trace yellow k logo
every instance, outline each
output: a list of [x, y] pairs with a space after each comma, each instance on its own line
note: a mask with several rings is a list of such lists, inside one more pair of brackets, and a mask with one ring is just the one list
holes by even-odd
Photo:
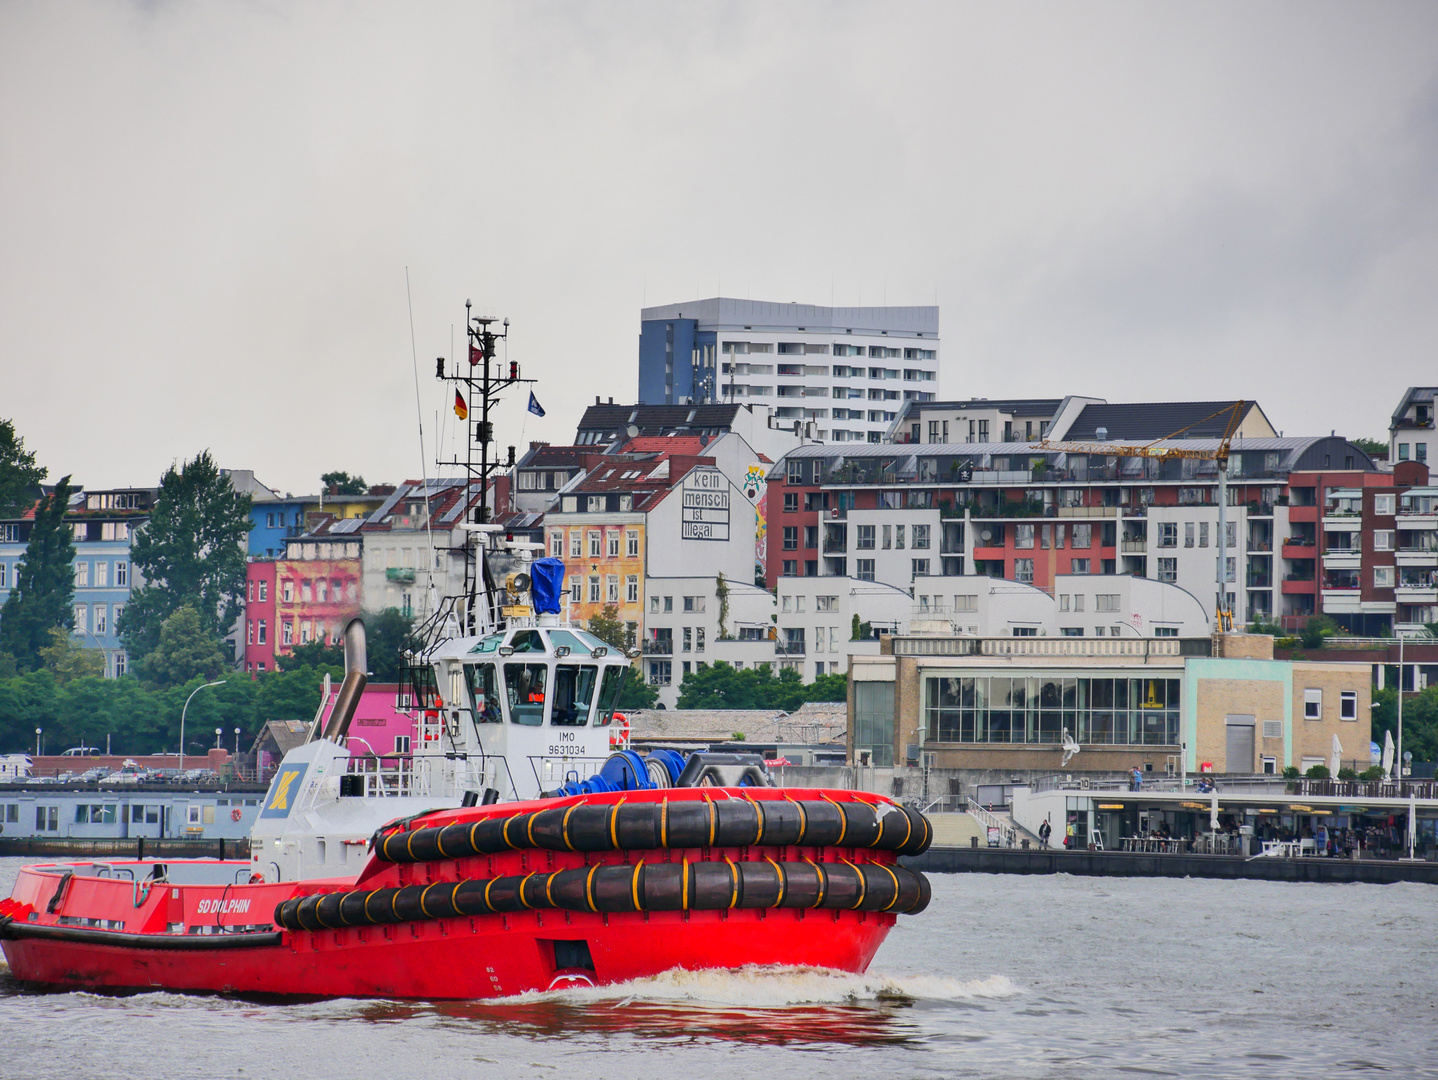
[[268, 809], [281, 810], [287, 810], [290, 796], [290, 789], [301, 774], [301, 770], [288, 770], [278, 780], [274, 797], [270, 804]]

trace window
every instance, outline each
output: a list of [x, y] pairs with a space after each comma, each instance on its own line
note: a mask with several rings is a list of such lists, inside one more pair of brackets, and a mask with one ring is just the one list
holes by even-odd
[[606, 603], [613, 604], [617, 604], [619, 600], [619, 578], [617, 574], [606, 575]]
[[912, 526], [912, 547], [915, 549], [929, 549], [930, 545], [930, 526], [926, 524], [916, 524]]
[[927, 576], [929, 573], [930, 559], [911, 559], [911, 577]]
[[892, 547], [892, 526], [888, 524], [881, 525], [882, 548], [889, 551]]
[[285, 579], [282, 583], [282, 598], [284, 603], [294, 603], [294, 583], [292, 579]]
[[785, 492], [783, 496], [783, 512], [797, 512], [799, 509], [799, 495], [795, 492]]
[[254, 620], [247, 620], [247, 636], [246, 645], [254, 645]]
[[1059, 612], [1067, 612], [1071, 610], [1071, 599], [1070, 594], [1060, 594], [1059, 599]]
[[954, 595], [954, 613], [977, 613], [977, 594], [972, 595]]
[[1427, 462], [1427, 449], [1428, 443], [1415, 443], [1416, 459], [1419, 462]]
[[582, 531], [578, 529], [572, 529], [570, 532], [570, 558], [577, 559], [582, 557]]
[[1158, 527], [1158, 539], [1157, 546], [1161, 548], [1172, 548], [1177, 547], [1177, 524], [1170, 522], [1159, 522]]
[[1073, 524], [1072, 529], [1072, 547], [1076, 549], [1089, 549], [1092, 545], [1092, 526], [1088, 524]]
[[856, 575], [859, 580], [867, 581], [871, 582], [875, 580], [875, 560], [871, 559], [858, 559], [856, 562]]
[[1187, 521], [1184, 525], [1184, 548], [1192, 548], [1195, 546], [1195, 523]]
[[105, 561], [100, 561], [95, 563], [95, 585], [98, 587], [108, 587], [108, 575], [109, 563]]
[[1304, 719], [1314, 721], [1321, 720], [1322, 712], [1322, 689], [1305, 689], [1304, 696]]
[[1178, 637], [1178, 628], [1170, 626], [1160, 626], [1155, 628], [1154, 633], [1155, 637]]
[[1397, 460], [1401, 461], [1405, 461], [1409, 459], [1409, 443], [1397, 443]]
[[601, 533], [596, 530], [591, 530], [588, 535], [588, 541], [589, 555], [592, 559], [601, 557], [602, 545]]
[[856, 547], [860, 550], [873, 550], [875, 547], [875, 526], [871, 524], [867, 525], [857, 525], [857, 538]]
[[627, 548], [627, 557], [636, 559], [639, 555], [639, 535], [638, 530], [628, 530], [626, 534]]
[[1021, 582], [1032, 583], [1034, 576], [1034, 559], [1016, 559], [1014, 564], [1015, 568], [1015, 580]]
[[411, 751], [411, 736], [407, 735], [396, 735], [394, 738], [394, 754], [409, 754]]
[[602, 513], [607, 509], [606, 505], [607, 497], [603, 495], [588, 495], [586, 501], [587, 512], [594, 513]]
[[93, 633], [98, 636], [104, 636], [107, 632], [107, 616], [108, 610], [106, 604], [97, 604], [93, 606]]
[[[326, 579], [319, 579], [315, 584], [316, 593], [315, 598], [318, 603], [323, 603], [327, 602], [328, 588], [328, 583]], [[336, 599], [339, 599], [338, 594]]]
[[1086, 558], [1076, 558], [1071, 560], [1070, 567], [1070, 573], [1076, 575], [1086, 575], [1090, 573], [1090, 559]]
[[818, 526], [805, 526], [804, 539], [804, 549], [816, 549], [819, 545], [818, 530]]
[[617, 532], [612, 532], [608, 538], [608, 557], [612, 559], [619, 557], [620, 553], [621, 535]]
[[682, 644], [681, 651], [686, 652], [692, 651], [692, 629], [686, 626], [682, 628]]
[[87, 587], [89, 584], [89, 562], [82, 562], [75, 564], [75, 583], [76, 587]]
[[260, 602], [266, 602], [268, 593], [268, 581], [263, 579], [257, 582], [257, 600]]
[[588, 579], [589, 589], [589, 603], [596, 604], [600, 602], [600, 579], [599, 575], [590, 575]]
[[695, 651], [701, 653], [705, 651], [705, 628], [701, 626], [695, 628]]
[[1083, 628], [1079, 627], [1063, 627], [1060, 634], [1065, 637], [1084, 637]]
[[783, 550], [789, 551], [798, 549], [799, 530], [797, 526], [784, 526], [782, 530], [782, 544]]
[[1236, 566], [1237, 558], [1233, 556], [1225, 556], [1225, 582], [1236, 582]]
[[1015, 547], [1019, 549], [1032, 549], [1034, 545], [1035, 534], [1034, 525], [1030, 524], [1019, 523], [1014, 526], [1015, 538]]
[[259, 645], [267, 645], [267, 620], [262, 619], [257, 622], [256, 633], [256, 643]]
[[310, 580], [303, 580], [301, 583], [301, 603], [309, 603], [312, 599], [312, 585]]
[[1385, 589], [1393, 587], [1394, 579], [1394, 567], [1380, 566], [1373, 569], [1373, 584], [1375, 588], [1380, 588]]
[[282, 620], [281, 628], [282, 630], [282, 645], [288, 646], [293, 643], [293, 624], [292, 620]]
[[1340, 721], [1356, 721], [1358, 717], [1357, 691], [1340, 691]]
[[583, 578], [579, 575], [572, 575], [570, 579], [570, 602], [574, 604], [578, 604], [582, 602]]
[[88, 621], [88, 605], [81, 604], [74, 607], [74, 626], [73, 633], [79, 635], [83, 634]]
[[650, 600], [649, 612], [652, 614], [659, 613], [660, 607], [660, 598], [657, 596], [652, 596], [648, 599]]
[[628, 575], [626, 578], [626, 603], [630, 604], [634, 604], [638, 603], [639, 597], [638, 575]]
[[1120, 600], [1120, 594], [1097, 594], [1095, 598], [1095, 612], [1116, 612], [1120, 610], [1119, 602]]
[[1376, 515], [1389, 516], [1394, 514], [1394, 495], [1390, 494], [1375, 495], [1374, 504], [1374, 511]]
[[1205, 521], [1199, 523], [1199, 541], [1198, 546], [1206, 549], [1209, 545], [1209, 523]]
[[531, 664], [511, 663], [504, 665], [504, 676], [511, 719], [513, 723], [529, 726], [540, 726], [543, 722], [546, 696], [548, 667], [544, 664]]
[[1393, 550], [1394, 535], [1394, 530], [1373, 530], [1374, 551], [1389, 551]]
[[905, 525], [901, 524], [894, 525], [895, 535], [895, 549], [900, 550], [905, 549]]
[[673, 599], [670, 595], [663, 598], [663, 613], [673, 613]]
[[1161, 582], [1176, 583], [1177, 577], [1177, 558], [1167, 558], [1159, 557], [1157, 561], [1157, 579]]
[[563, 537], [562, 532], [557, 531], [550, 534], [550, 556], [556, 558], [563, 558]]
[[705, 605], [706, 597], [702, 595], [697, 596], [687, 596], [682, 598], [683, 605], [682, 610], [687, 613], [701, 613], [705, 611]]
[[1083, 612], [1085, 609], [1085, 595], [1081, 594], [1075, 594], [1073, 598], [1073, 610], [1076, 612]]

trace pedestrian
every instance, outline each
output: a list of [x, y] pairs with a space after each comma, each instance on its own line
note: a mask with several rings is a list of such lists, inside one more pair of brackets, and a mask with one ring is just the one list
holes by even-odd
[[1067, 849], [1072, 849], [1076, 836], [1076, 829], [1074, 821], [1071, 817], [1067, 822], [1064, 840], [1064, 847]]
[[1142, 783], [1142, 773], [1139, 767], [1135, 766], [1132, 771], [1132, 781], [1131, 790], [1140, 792]]
[[1038, 834], [1043, 847], [1048, 849], [1052, 830], [1050, 820], [1047, 816], [1045, 820], [1039, 827]]

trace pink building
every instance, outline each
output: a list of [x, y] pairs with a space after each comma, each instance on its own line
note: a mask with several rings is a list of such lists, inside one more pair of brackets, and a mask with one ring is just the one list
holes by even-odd
[[245, 615], [245, 672], [268, 672], [275, 669], [275, 641], [277, 634], [275, 615], [276, 562], [272, 560], [252, 560], [247, 564], [247, 577]]
[[[351, 752], [361, 753], [368, 749], [378, 756], [410, 753], [415, 729], [414, 720], [395, 708], [399, 690], [398, 683], [374, 683], [366, 686], [349, 729], [348, 738]], [[338, 690], [335, 686], [325, 707], [324, 718], [327, 723]]]

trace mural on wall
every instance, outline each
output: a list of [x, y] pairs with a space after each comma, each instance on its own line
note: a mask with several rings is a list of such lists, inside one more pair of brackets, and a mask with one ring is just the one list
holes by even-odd
[[754, 505], [756, 517], [754, 581], [761, 586], [765, 579], [767, 560], [766, 538], [767, 528], [764, 507], [764, 497], [767, 487], [767, 481], [764, 465], [758, 463], [749, 465], [742, 486], [745, 497]]

